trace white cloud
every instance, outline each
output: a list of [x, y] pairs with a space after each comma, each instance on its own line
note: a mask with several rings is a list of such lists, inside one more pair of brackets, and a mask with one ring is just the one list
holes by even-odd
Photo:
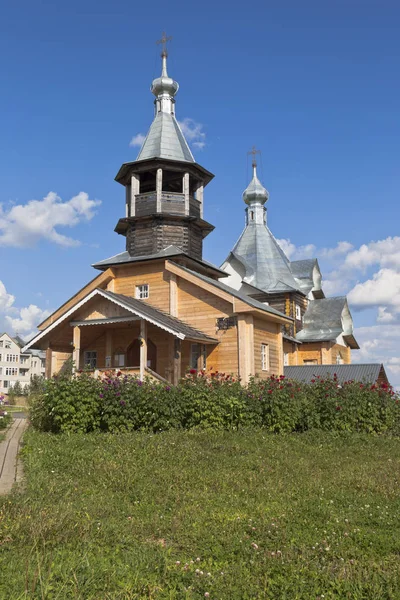
[[146, 137], [144, 134], [140, 133], [139, 133], [132, 137], [132, 138], [129, 144], [130, 147], [141, 147]]
[[26, 247], [33, 246], [42, 238], [62, 246], [68, 247], [80, 245], [80, 241], [62, 234], [55, 228], [62, 227], [73, 227], [84, 221], [90, 221], [95, 216], [95, 208], [102, 203], [98, 200], [91, 200], [86, 192], [81, 192], [65, 203], [55, 192], [51, 192], [41, 200], [32, 200], [24, 205], [14, 205], [7, 210], [0, 204], [0, 246]]
[[30, 305], [19, 310], [19, 316], [15, 318], [5, 314], [5, 319], [9, 329], [11, 329], [15, 334], [19, 334], [24, 340], [28, 341], [35, 333], [35, 329], [37, 325], [51, 314], [49, 310], [43, 310], [35, 305], [31, 304]]
[[203, 125], [190, 118], [185, 117], [182, 121], [178, 121], [182, 132], [189, 143], [194, 147], [201, 150], [205, 147], [206, 143], [206, 134], [203, 130]]
[[349, 253], [346, 257], [344, 266], [347, 268], [360, 270], [364, 271], [368, 267], [376, 264], [382, 267], [400, 267], [400, 237], [390, 237], [376, 242], [373, 241], [368, 244], [363, 244], [360, 248]]
[[0, 282], [0, 312], [7, 311], [11, 308], [13, 304], [15, 299], [13, 295], [7, 293], [5, 286], [1, 280]]
[[285, 253], [288, 258], [293, 261], [298, 260], [309, 258], [313, 258], [315, 254], [316, 250], [315, 245], [311, 244], [306, 245], [297, 247], [292, 243], [290, 239], [278, 239], [277, 241], [280, 246]]
[[349, 293], [349, 301], [357, 307], [368, 307], [380, 305], [400, 306], [400, 273], [392, 269], [384, 268], [373, 274], [373, 277], [362, 283], [358, 283]]
[[342, 255], [346, 254], [352, 250], [354, 246], [350, 243], [346, 241], [341, 241], [337, 243], [336, 247], [332, 248], [323, 248], [319, 251], [319, 255], [324, 258], [333, 259], [338, 257], [342, 257]]
[[36, 326], [50, 314], [50, 310], [42, 310], [37, 306], [32, 304], [27, 307], [20, 308], [14, 307], [15, 297], [7, 292], [4, 282], [0, 281], [0, 331], [4, 330], [13, 335], [19, 334], [23, 339], [28, 340], [34, 335]]

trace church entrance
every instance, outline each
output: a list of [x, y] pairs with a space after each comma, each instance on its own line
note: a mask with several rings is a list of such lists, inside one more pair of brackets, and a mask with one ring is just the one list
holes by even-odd
[[[140, 341], [136, 338], [132, 343], [127, 350], [127, 366], [134, 367], [139, 366], [140, 362]], [[146, 366], [156, 372], [157, 368], [157, 347], [149, 337], [147, 340], [147, 364]]]

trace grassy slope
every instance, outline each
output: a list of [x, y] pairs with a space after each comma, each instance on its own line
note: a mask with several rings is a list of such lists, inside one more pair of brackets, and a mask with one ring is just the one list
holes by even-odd
[[146, 434], [54, 436], [30, 432], [26, 435], [25, 460], [27, 479], [25, 492], [0, 500], [0, 598], [119, 599], [147, 598], [162, 599], [203, 598], [207, 591], [211, 598], [228, 599], [267, 598], [283, 600], [329, 598], [373, 599], [400, 599], [399, 567], [400, 543], [400, 440], [357, 435], [339, 436], [317, 433], [275, 437], [258, 431], [242, 433], [208, 432], [172, 432], [154, 436]]

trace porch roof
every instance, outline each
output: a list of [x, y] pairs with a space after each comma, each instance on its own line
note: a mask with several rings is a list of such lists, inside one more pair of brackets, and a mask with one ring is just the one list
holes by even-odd
[[133, 313], [169, 331], [182, 339], [189, 339], [203, 342], [204, 343], [218, 343], [217, 339], [208, 335], [203, 332], [192, 327], [183, 321], [164, 312], [141, 300], [113, 292], [101, 290], [103, 296], [108, 297]]
[[[120, 294], [97, 288], [85, 296], [84, 298], [45, 329], [37, 334], [32, 340], [28, 342], [22, 350], [23, 353], [30, 348], [40, 348], [40, 342], [54, 329], [59, 325], [66, 322], [87, 302], [96, 296], [102, 297], [119, 306], [128, 311], [131, 315], [149, 322], [165, 330], [180, 339], [186, 339], [203, 343], [210, 343], [214, 344], [219, 343], [217, 339], [203, 332], [192, 327], [179, 319], [168, 314], [160, 310], [141, 300], [133, 298]], [[85, 324], [97, 325], [115, 322], [121, 320], [127, 320], [127, 316], [120, 319], [94, 319], [85, 321]], [[73, 325], [77, 323], [71, 320]]]

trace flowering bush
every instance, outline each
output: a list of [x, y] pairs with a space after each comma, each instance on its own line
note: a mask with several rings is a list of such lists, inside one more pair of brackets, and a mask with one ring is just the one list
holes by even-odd
[[3, 429], [7, 428], [11, 422], [12, 418], [10, 414], [7, 410], [7, 403], [4, 396], [0, 394], [0, 430]]
[[272, 376], [266, 380], [253, 378], [247, 386], [242, 386], [238, 380], [230, 375], [216, 372], [205, 373], [190, 370], [177, 386], [167, 385], [148, 379], [143, 382], [135, 377], [112, 371], [97, 380], [84, 373], [73, 379], [60, 378], [47, 381], [43, 393], [36, 398], [31, 409], [31, 421], [36, 428], [56, 432], [123, 431], [140, 430], [157, 432], [173, 428], [236, 429], [246, 426], [261, 427], [271, 432], [298, 432], [314, 429], [400, 434], [400, 408], [398, 395], [386, 384], [367, 384], [351, 381], [340, 385], [336, 377], [324, 379], [316, 378], [310, 385], [289, 380], [282, 376]]

